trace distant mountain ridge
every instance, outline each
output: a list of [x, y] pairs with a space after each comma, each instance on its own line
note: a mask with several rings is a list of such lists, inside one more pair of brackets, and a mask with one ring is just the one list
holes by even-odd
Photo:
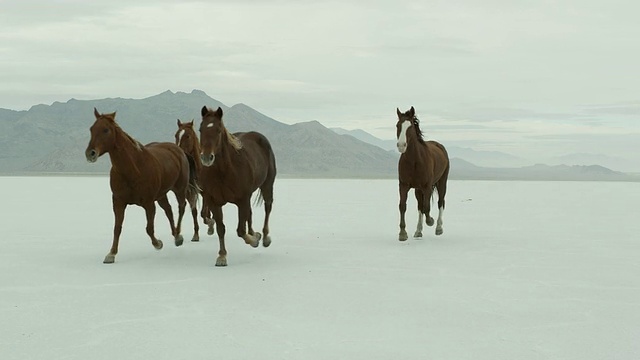
[[89, 140], [89, 127], [94, 122], [93, 107], [102, 112], [117, 111], [116, 120], [125, 131], [141, 142], [162, 141], [173, 142], [178, 118], [184, 121], [199, 120], [201, 106], [220, 107], [224, 110], [223, 120], [230, 131], [260, 131], [271, 141], [277, 160], [278, 173], [283, 176], [306, 177], [364, 177], [368, 178], [391, 177], [395, 175], [397, 157], [370, 144], [336, 134], [317, 122], [301, 123], [290, 125], [279, 122], [243, 104], [237, 104], [229, 107], [198, 90], [189, 93], [168, 91], [143, 99], [112, 98], [97, 100], [82, 100], [71, 99], [65, 103], [55, 102], [51, 105], [35, 105], [27, 111], [16, 112], [9, 110], [0, 110], [0, 126], [3, 131], [0, 136], [0, 173], [30, 172], [35, 173], [57, 172], [76, 173], [106, 173], [111, 166], [107, 155], [95, 164], [88, 164], [84, 158], [84, 151]]
[[[177, 118], [183, 121], [200, 120], [200, 109], [204, 106], [223, 108], [225, 125], [233, 132], [255, 130], [263, 133], [271, 142], [276, 156], [279, 177], [397, 178], [398, 154], [393, 140], [381, 140], [361, 130], [328, 129], [317, 121], [304, 122], [288, 125], [269, 117], [242, 103], [229, 107], [199, 90], [194, 90], [189, 93], [168, 91], [142, 99], [111, 98], [94, 100], [70, 100], [49, 105], [35, 105], [25, 111], [0, 109], [0, 174], [23, 173], [31, 174], [52, 173], [107, 173], [111, 165], [107, 156], [92, 165], [85, 161], [84, 152], [89, 139], [89, 127], [94, 122], [93, 107], [102, 112], [117, 112], [116, 119], [124, 130], [142, 143], [154, 141], [174, 141]], [[638, 178], [599, 166], [554, 166], [540, 165], [503, 168], [492, 166], [497, 161], [511, 160], [516, 164], [522, 160], [500, 152], [484, 152], [447, 145], [452, 160], [450, 179], [543, 180], [591, 180], [638, 181]]]

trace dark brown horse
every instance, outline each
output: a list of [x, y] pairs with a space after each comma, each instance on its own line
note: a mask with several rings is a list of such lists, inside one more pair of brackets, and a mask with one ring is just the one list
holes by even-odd
[[[111, 161], [110, 183], [115, 221], [112, 246], [103, 263], [114, 263], [117, 250], [126, 208], [130, 204], [139, 205], [145, 209], [147, 221], [146, 231], [154, 247], [159, 250], [163, 247], [162, 241], [156, 238], [154, 233], [155, 201], [164, 210], [169, 222], [176, 246], [182, 245], [183, 237], [179, 234], [186, 203], [186, 197], [196, 197], [195, 168], [191, 168], [184, 152], [175, 144], [166, 142], [143, 145], [127, 134], [115, 121], [116, 113], [100, 114], [94, 107], [95, 123], [90, 127], [91, 138], [85, 153], [87, 161], [94, 163], [103, 154], [108, 153]], [[177, 199], [179, 210], [177, 227], [174, 223], [173, 214], [167, 196], [168, 191], [173, 191]]]
[[[229, 202], [237, 205], [238, 209], [238, 220], [237, 235], [253, 247], [258, 247], [261, 235], [251, 229], [252, 210], [251, 205], [251, 196], [255, 190], [260, 189], [260, 197], [265, 203], [265, 217], [263, 229], [263, 246], [268, 247], [271, 242], [268, 223], [273, 201], [273, 189], [276, 173], [276, 166], [275, 157], [270, 144], [266, 137], [256, 132], [236, 133], [231, 135], [225, 127], [222, 119], [223, 111], [220, 107], [214, 111], [206, 107], [201, 108], [202, 121], [200, 127], [201, 158], [203, 166], [201, 183], [205, 205], [213, 212], [213, 218], [217, 228], [220, 245], [216, 266], [226, 266], [225, 229], [223, 219], [222, 206]], [[250, 225], [247, 233], [247, 224]]]
[[[177, 121], [178, 129], [175, 134], [175, 143], [185, 152], [190, 162], [192, 161], [195, 166], [197, 176], [196, 181], [199, 185], [199, 180], [202, 169], [202, 165], [200, 157], [200, 146], [198, 138], [194, 128], [194, 121], [186, 122], [181, 122], [179, 118]], [[204, 206], [202, 208], [201, 214], [203, 221], [208, 227], [208, 234], [213, 236], [214, 230], [213, 226], [214, 224], [211, 218], [209, 209]], [[199, 226], [198, 224], [196, 204], [190, 203], [192, 210], [192, 214], [194, 225], [194, 233], [192, 241], [199, 241]]]
[[408, 238], [405, 228], [405, 217], [407, 196], [410, 189], [414, 188], [417, 202], [419, 215], [417, 228], [414, 237], [422, 237], [422, 226], [423, 214], [426, 215], [426, 224], [431, 227], [434, 223], [434, 219], [430, 215], [430, 201], [435, 187], [438, 194], [438, 207], [439, 211], [435, 233], [440, 236], [443, 232], [442, 223], [442, 217], [445, 206], [445, 198], [450, 164], [448, 154], [444, 146], [435, 141], [425, 141], [419, 126], [419, 121], [415, 114], [413, 106], [407, 112], [403, 113], [397, 108], [398, 121], [396, 125], [397, 131], [397, 148], [401, 154], [398, 165], [400, 202], [399, 201], [400, 219], [400, 227], [399, 240], [404, 242]]

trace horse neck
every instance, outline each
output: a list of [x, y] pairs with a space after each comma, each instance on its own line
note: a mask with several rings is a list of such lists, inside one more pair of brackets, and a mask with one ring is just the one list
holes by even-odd
[[232, 155], [238, 151], [230, 142], [229, 137], [232, 136], [225, 127], [225, 132], [222, 136], [220, 150], [220, 156], [216, 156], [217, 159], [221, 159], [218, 165], [221, 169], [233, 171], [235, 163], [232, 160]]
[[122, 128], [116, 127], [116, 140], [115, 145], [109, 153], [112, 165], [118, 172], [124, 175], [130, 174], [136, 176], [140, 174], [140, 161], [144, 155], [144, 149], [142, 145], [121, 129]]
[[194, 160], [197, 173], [200, 173], [203, 167], [200, 155], [201, 150], [199, 145], [197, 141], [196, 141], [192, 147], [189, 154]]
[[406, 152], [402, 155], [407, 155], [407, 157], [418, 161], [425, 161], [428, 157], [427, 155], [429, 151], [425, 143], [419, 141], [416, 135], [411, 137], [408, 142]]

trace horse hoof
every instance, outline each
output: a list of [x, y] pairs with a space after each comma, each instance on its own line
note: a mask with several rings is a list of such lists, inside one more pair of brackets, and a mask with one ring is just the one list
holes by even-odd
[[426, 225], [429, 226], [433, 226], [434, 224], [434, 219], [431, 217], [427, 217], [426, 221]]
[[422, 232], [416, 231], [414, 235], [414, 238], [421, 238], [423, 236]]
[[399, 241], [406, 241], [408, 238], [408, 236], [406, 232], [402, 231], [401, 233], [400, 231], [399, 237]]
[[209, 227], [207, 231], [208, 236], [209, 235], [213, 235], [214, 233], [214, 229], [213, 227]]
[[194, 238], [191, 239], [191, 242], [199, 242], [199, 238], [194, 237]]
[[157, 245], [154, 245], [154, 248], [157, 250], [161, 250], [163, 247], [163, 242], [161, 240], [157, 240]]
[[253, 247], [256, 248], [259, 246], [260, 242], [260, 241], [262, 237], [261, 233], [257, 232], [255, 232], [253, 236], [254, 241], [249, 244]]
[[216, 266], [220, 267], [227, 266], [227, 262], [226, 257], [223, 257], [219, 256], [216, 261], [215, 267]]
[[175, 245], [177, 246], [181, 246], [183, 244], [184, 240], [183, 236], [181, 235], [177, 235], [175, 238]]
[[104, 264], [111, 264], [115, 262], [115, 255], [111, 254], [107, 254], [109, 255], [106, 255], [103, 261]]
[[271, 243], [271, 239], [269, 235], [266, 235], [263, 240], [263, 247], [269, 247]]
[[443, 229], [441, 228], [436, 228], [435, 235], [442, 235], [443, 233]]

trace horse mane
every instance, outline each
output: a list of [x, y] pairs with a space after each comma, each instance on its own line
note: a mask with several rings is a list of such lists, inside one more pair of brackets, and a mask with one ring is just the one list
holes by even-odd
[[236, 136], [229, 132], [225, 126], [223, 126], [224, 135], [225, 135], [227, 140], [232, 147], [237, 151], [241, 149], [242, 149], [242, 144], [241, 142]]
[[419, 143], [423, 144], [425, 143], [424, 138], [424, 136], [422, 130], [421, 130], [419, 125], [420, 121], [417, 117], [418, 116], [414, 116], [412, 120], [413, 126], [415, 128], [416, 136], [417, 134], [417, 139]]
[[131, 142], [138, 151], [142, 151], [144, 145], [134, 138], [127, 133], [114, 121], [113, 124], [118, 132], [120, 133], [127, 139]]

